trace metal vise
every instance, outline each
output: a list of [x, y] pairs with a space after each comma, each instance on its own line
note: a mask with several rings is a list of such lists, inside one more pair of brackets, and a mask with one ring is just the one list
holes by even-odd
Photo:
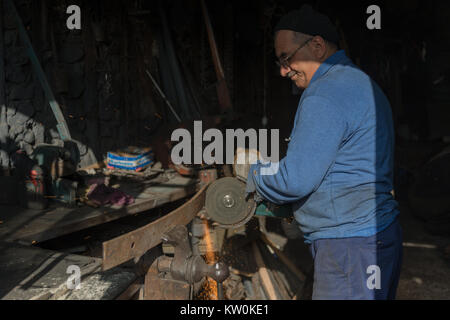
[[[218, 285], [218, 298], [223, 300], [223, 290], [222, 283], [229, 277], [229, 270], [227, 265], [223, 262], [219, 262], [209, 266], [200, 255], [193, 255], [186, 226], [182, 225], [178, 225], [162, 236], [163, 242], [172, 245], [175, 249], [173, 257], [161, 256], [154, 261], [146, 277], [145, 284], [145, 291], [144, 296], [148, 299], [185, 299], [189, 297], [189, 294], [183, 294], [186, 290], [190, 289], [192, 285], [199, 282], [206, 276], [210, 277], [216, 281]], [[166, 277], [162, 278], [161, 273], [169, 274], [171, 279]], [[160, 293], [154, 294], [159, 290]], [[162, 290], [164, 286], [165, 290]]]

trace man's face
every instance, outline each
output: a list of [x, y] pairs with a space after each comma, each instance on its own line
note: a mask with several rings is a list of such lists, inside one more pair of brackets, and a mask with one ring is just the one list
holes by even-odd
[[[314, 74], [320, 65], [320, 59], [317, 55], [317, 51], [314, 47], [318, 43], [316, 37], [307, 37], [300, 42], [296, 41], [293, 31], [287, 30], [280, 30], [275, 37], [275, 53], [278, 59], [282, 60], [287, 57], [290, 57], [288, 61], [288, 66], [280, 66], [280, 72], [281, 76], [290, 78], [294, 82], [296, 86], [303, 89], [307, 88]], [[303, 44], [305, 45], [299, 49], [298, 49]]]

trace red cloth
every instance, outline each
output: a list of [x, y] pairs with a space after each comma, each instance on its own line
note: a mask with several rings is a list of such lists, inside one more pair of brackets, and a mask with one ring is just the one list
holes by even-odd
[[121, 205], [119, 206], [128, 205], [134, 203], [134, 199], [133, 197], [118, 189], [112, 188], [107, 186], [103, 184], [95, 184], [91, 186], [91, 190], [89, 191], [87, 196], [89, 200], [93, 201], [101, 205], [109, 204], [116, 205]]

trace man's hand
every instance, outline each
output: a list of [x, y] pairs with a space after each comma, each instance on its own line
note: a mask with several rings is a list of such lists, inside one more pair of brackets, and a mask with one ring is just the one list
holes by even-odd
[[236, 177], [243, 181], [247, 181], [248, 173], [249, 175], [250, 166], [257, 163], [257, 160], [261, 159], [259, 151], [255, 149], [251, 149], [237, 148], [233, 167], [234, 173]]
[[249, 175], [252, 164], [256, 164], [261, 158], [259, 151], [255, 149], [251, 149], [237, 148], [235, 159], [233, 167], [235, 176], [242, 181], [246, 182], [246, 197], [247, 199], [252, 196], [257, 203], [262, 201], [263, 199], [256, 191], [256, 187], [253, 179]]

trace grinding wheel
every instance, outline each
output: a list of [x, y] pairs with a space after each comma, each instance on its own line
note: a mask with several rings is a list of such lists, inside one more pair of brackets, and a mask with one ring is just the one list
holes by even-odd
[[205, 206], [208, 216], [215, 222], [225, 228], [236, 228], [248, 222], [254, 214], [256, 208], [256, 204], [251, 196], [250, 200], [246, 200], [245, 184], [237, 179], [232, 177], [226, 177], [214, 181], [208, 188], [206, 192], [206, 197]]

